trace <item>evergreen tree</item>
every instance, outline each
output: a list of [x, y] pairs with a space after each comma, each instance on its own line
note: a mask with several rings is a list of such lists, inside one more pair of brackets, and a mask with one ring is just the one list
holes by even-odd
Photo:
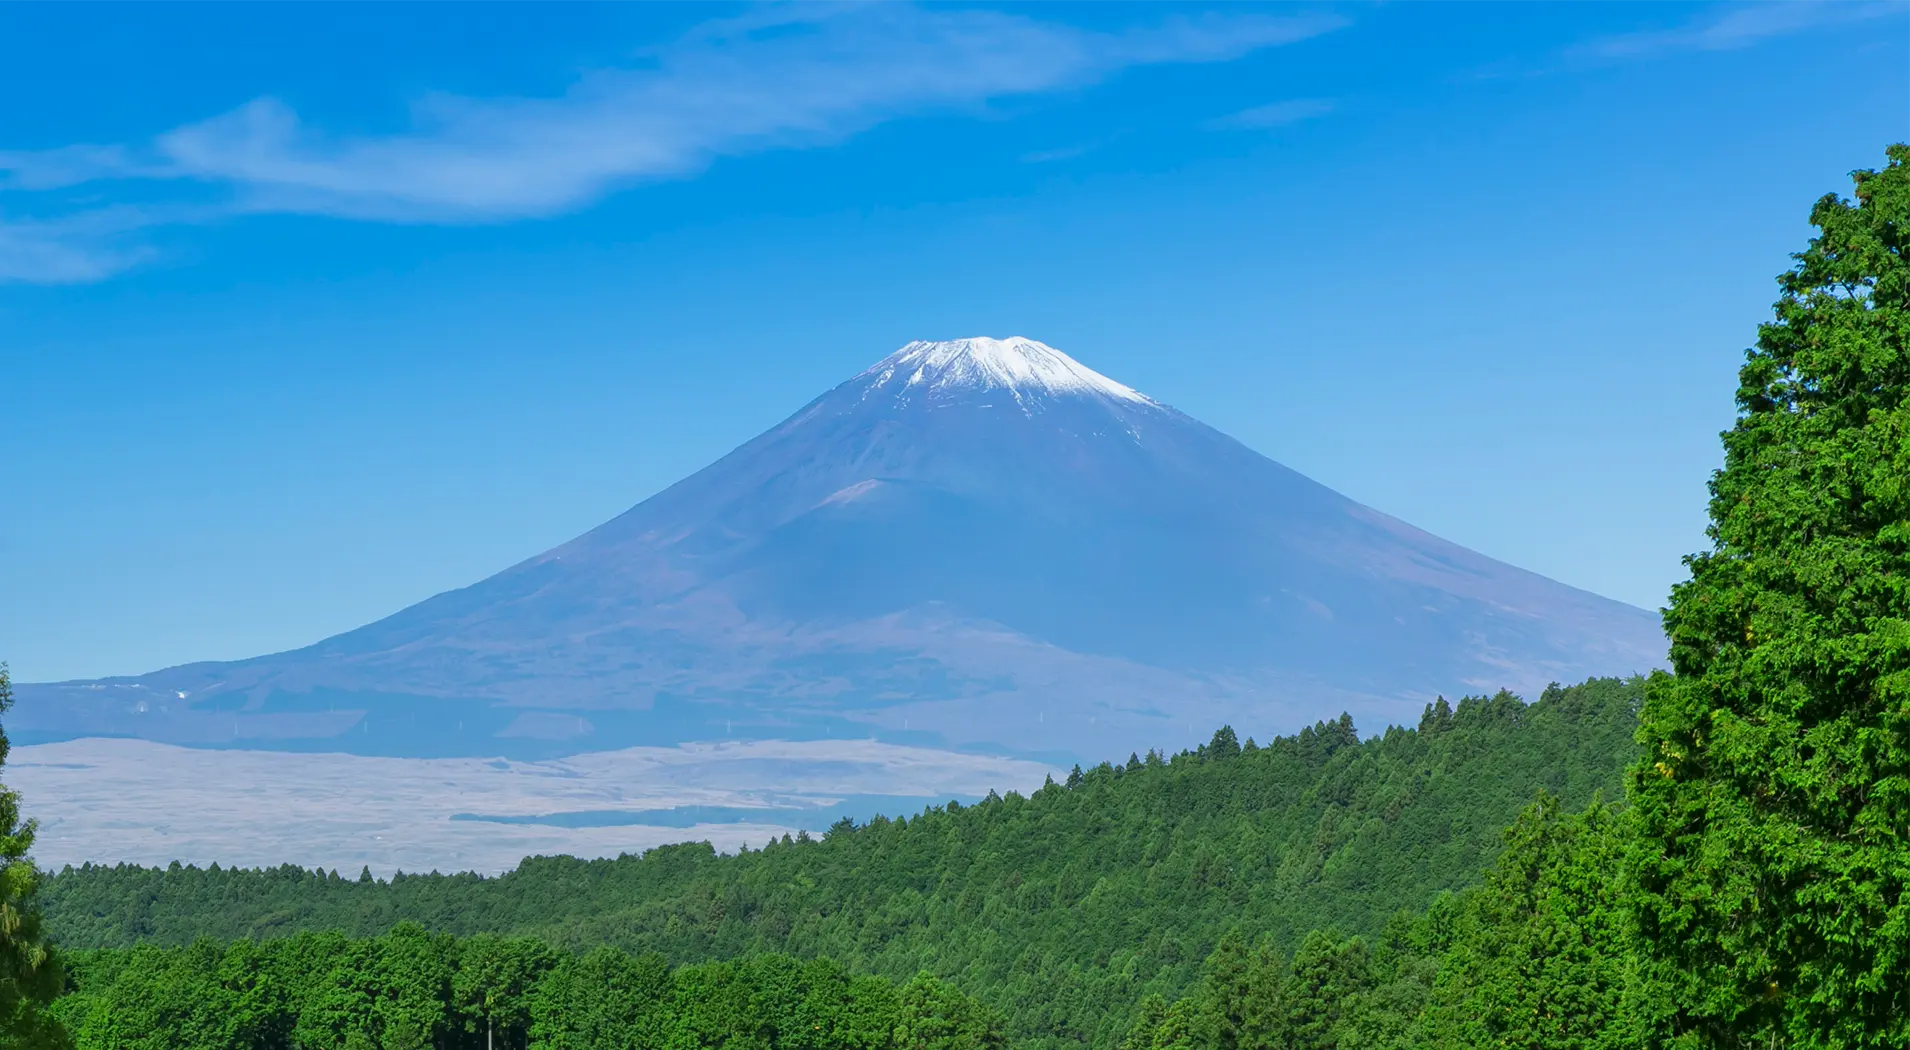
[[1250, 951], [1245, 938], [1236, 930], [1224, 935], [1206, 961], [1203, 982], [1197, 993], [1204, 1016], [1196, 1027], [1205, 1045], [1218, 1050], [1258, 1050], [1285, 1045], [1285, 1018], [1283, 998], [1284, 964], [1276, 951], [1264, 940], [1258, 948]]
[[1599, 801], [1575, 817], [1562, 814], [1556, 798], [1545, 794], [1506, 831], [1506, 848], [1482, 886], [1467, 894], [1459, 930], [1438, 966], [1434, 999], [1425, 1022], [1433, 1045], [1444, 1047], [1498, 1047], [1537, 1050], [1634, 1050], [1641, 1045], [1632, 965], [1623, 918], [1623, 885], [1613, 877], [1626, 846], [1615, 811]]
[[[65, 1038], [61, 1028], [44, 1010], [60, 993], [63, 983], [61, 965], [42, 934], [40, 914], [35, 900], [41, 876], [29, 858], [37, 822], [21, 819], [19, 797], [15, 792], [0, 785], [0, 1046], [26, 1048], [63, 1046]], [[8, 666], [0, 662], [0, 716], [10, 709], [13, 701]], [[0, 728], [0, 766], [4, 766], [11, 747], [4, 730]]]
[[1144, 997], [1139, 1005], [1135, 1020], [1126, 1039], [1121, 1045], [1121, 1050], [1153, 1050], [1156, 1035], [1167, 1014], [1168, 1007], [1163, 997], [1156, 993], [1150, 993]]
[[1245, 939], [1237, 929], [1224, 935], [1206, 961], [1203, 992], [1208, 1019], [1204, 1027], [1216, 1050], [1237, 1050], [1241, 1045], [1245, 1018], [1252, 998], [1250, 976], [1252, 960]]
[[1288, 1044], [1294, 1050], [1349, 1050], [1355, 1044], [1354, 1029], [1372, 980], [1364, 942], [1356, 938], [1343, 940], [1334, 932], [1316, 930], [1308, 934], [1294, 955], [1284, 988]]
[[1669, 1044], [1688, 1047], [1899, 1048], [1910, 1046], [1910, 344], [1910, 274], [1903, 248], [1910, 231], [1910, 147], [1897, 145], [1883, 170], [1855, 172], [1855, 201], [1825, 196], [1810, 215], [1818, 234], [1780, 281], [1781, 297], [1740, 372], [1739, 421], [1724, 437], [1725, 464], [1711, 481], [1711, 551], [1687, 558], [1692, 578], [1676, 587], [1665, 615], [1674, 672], [1650, 682], [1630, 788], [1641, 837], [1631, 856], [1644, 951], [1671, 1005], [1662, 1030]]
[[919, 975], [901, 990], [897, 1009], [898, 1019], [894, 1027], [894, 1046], [899, 1050], [1002, 1050], [1007, 1045], [998, 1019], [985, 1007], [944, 982], [925, 973]]
[[1167, 1009], [1155, 1029], [1149, 1050], [1210, 1050], [1212, 1044], [1204, 1024], [1203, 1003], [1188, 997], [1177, 1002]]

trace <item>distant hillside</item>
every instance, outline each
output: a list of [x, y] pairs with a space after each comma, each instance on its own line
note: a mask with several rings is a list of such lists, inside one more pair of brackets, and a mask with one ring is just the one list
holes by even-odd
[[265, 871], [117, 868], [68, 869], [51, 880], [45, 895], [50, 927], [68, 947], [91, 947], [338, 930], [365, 936], [407, 919], [447, 933], [528, 933], [575, 949], [604, 943], [685, 963], [765, 952], [831, 956], [855, 970], [903, 979], [927, 969], [999, 1008], [1017, 1045], [1110, 1047], [1127, 1031], [1133, 1006], [1148, 992], [1173, 997], [1188, 989], [1223, 933], [1268, 934], [1286, 951], [1317, 927], [1373, 933], [1401, 909], [1421, 909], [1441, 890], [1472, 884], [1499, 853], [1502, 830], [1542, 788], [1576, 809], [1598, 794], [1620, 798], [1620, 771], [1631, 755], [1641, 680], [1598, 679], [1570, 688], [1552, 687], [1530, 706], [1508, 694], [1429, 707], [1416, 730], [1395, 729], [1361, 742], [1345, 717], [1260, 746], [1243, 745], [1226, 729], [1200, 750], [1098, 767], [1037, 792], [834, 829], [823, 837], [726, 857], [692, 844], [604, 862], [534, 857], [506, 876], [400, 876], [386, 883], [285, 868]]

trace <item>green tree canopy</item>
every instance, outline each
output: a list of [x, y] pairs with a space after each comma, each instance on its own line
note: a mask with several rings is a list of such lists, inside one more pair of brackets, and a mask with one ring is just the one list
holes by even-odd
[[[60, 964], [43, 936], [36, 899], [41, 877], [29, 857], [35, 834], [35, 821], [23, 820], [18, 794], [0, 785], [0, 1045], [25, 1048], [63, 1045], [63, 1033], [44, 1010], [61, 992], [63, 980]], [[13, 701], [8, 667], [0, 662], [0, 716], [9, 710]], [[0, 766], [4, 766], [11, 747], [4, 730], [0, 728]]]
[[[1507, 692], [1430, 706], [1422, 727], [1359, 736], [1349, 718], [1330, 720], [1249, 749], [1225, 728], [1199, 750], [1083, 769], [1073, 789], [1055, 782], [1026, 797], [1010, 791], [970, 806], [945, 806], [722, 857], [706, 845], [672, 846], [614, 860], [532, 859], [505, 877], [408, 876], [386, 882], [297, 869], [82, 867], [54, 877], [47, 888], [49, 929], [69, 948], [285, 935], [301, 929], [376, 935], [409, 918], [436, 932], [532, 935], [579, 953], [605, 943], [676, 965], [774, 952], [827, 957], [902, 985], [923, 970], [950, 981], [1001, 1013], [1009, 1039], [1026, 1050], [1113, 1049], [1128, 1035], [1141, 999], [1151, 992], [1173, 1001], [1203, 980], [1202, 961], [1231, 929], [1290, 955], [1313, 927], [1335, 927], [1350, 936], [1378, 934], [1394, 914], [1473, 883], [1503, 847], [1499, 831], [1543, 788], [1574, 808], [1619, 791], [1632, 753], [1644, 680], [1601, 680], [1547, 690], [1529, 706]], [[527, 1028], [519, 1015], [465, 1013], [478, 1036], [495, 1029], [500, 1050]], [[469, 1004], [517, 979], [475, 967], [458, 993]], [[352, 1018], [346, 986], [334, 994]]]
[[1631, 789], [1641, 837], [1632, 854], [1640, 927], [1649, 962], [1672, 1002], [1663, 1032], [1672, 1045], [1698, 1047], [1901, 1048], [1910, 1045], [1910, 609], [1910, 274], [1903, 255], [1910, 224], [1910, 147], [1897, 145], [1883, 170], [1855, 172], [1855, 201], [1826, 195], [1810, 213], [1818, 234], [1780, 281], [1781, 297], [1740, 372], [1739, 420], [1724, 437], [1725, 464], [1711, 481], [1711, 550], [1687, 558], [1692, 578], [1675, 588], [1665, 616], [1674, 673], [1649, 683]]
[[[453, 997], [467, 1017], [467, 1031], [484, 1033], [487, 1050], [518, 1045], [517, 1034], [530, 1028], [527, 992], [558, 960], [558, 955], [541, 942], [531, 938], [479, 934], [463, 941], [458, 947], [457, 969], [452, 982]], [[497, 1038], [501, 1029], [505, 1039], [500, 1043]]]
[[901, 988], [883, 978], [853, 974], [833, 961], [768, 954], [670, 969], [657, 955], [633, 956], [607, 947], [576, 955], [523, 939], [478, 937], [461, 940], [402, 924], [377, 938], [353, 939], [329, 932], [221, 947], [207, 940], [171, 949], [152, 945], [75, 953], [68, 992], [53, 1008], [70, 1026], [78, 1050], [616, 1050], [645, 1047], [751, 1050], [1003, 1050], [999, 1017], [951, 985], [925, 974]]
[[1424, 1028], [1431, 1045], [1445, 1047], [1515, 1047], [1533, 1050], [1635, 1050], [1642, 1045], [1643, 991], [1636, 980], [1624, 916], [1624, 888], [1619, 873], [1626, 842], [1615, 809], [1598, 800], [1580, 814], [1564, 815], [1555, 797], [1546, 795], [1530, 806], [1506, 832], [1506, 849], [1481, 886], [1469, 893], [1438, 967]]

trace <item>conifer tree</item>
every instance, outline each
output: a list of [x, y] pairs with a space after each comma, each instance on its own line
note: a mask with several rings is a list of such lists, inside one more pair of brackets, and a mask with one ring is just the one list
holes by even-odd
[[1711, 480], [1711, 550], [1686, 559], [1692, 578], [1676, 587], [1665, 615], [1674, 672], [1649, 683], [1631, 789], [1640, 837], [1631, 857], [1645, 957], [1670, 1004], [1662, 1032], [1670, 1046], [1713, 1048], [1900, 1048], [1910, 1045], [1910, 270], [1903, 253], [1910, 226], [1910, 147], [1897, 145], [1882, 170], [1855, 172], [1855, 201], [1825, 196], [1810, 214], [1818, 233], [1781, 281], [1775, 320], [1762, 326], [1740, 374], [1738, 422], [1724, 437], [1725, 465]]
[[[65, 1035], [44, 1010], [60, 993], [63, 982], [61, 966], [42, 934], [40, 914], [35, 900], [41, 877], [29, 857], [36, 830], [35, 821], [21, 819], [19, 797], [15, 792], [0, 785], [0, 1046], [21, 1049], [64, 1046]], [[11, 708], [13, 698], [7, 665], [0, 663], [0, 716]], [[0, 766], [4, 766], [11, 747], [4, 730], [0, 728]]]
[[1622, 886], [1611, 878], [1626, 847], [1613, 809], [1599, 800], [1575, 816], [1563, 813], [1556, 797], [1544, 793], [1505, 832], [1505, 849], [1481, 885], [1467, 893], [1453, 939], [1439, 963], [1434, 986], [1435, 998], [1425, 1018], [1431, 1045], [1445, 1047], [1568, 1047], [1577, 1050], [1637, 1050], [1641, 1043], [1622, 909]]
[[1162, 996], [1157, 993], [1150, 993], [1142, 999], [1137, 1011], [1136, 1018], [1127, 1037], [1121, 1045], [1121, 1050], [1152, 1050], [1155, 1043], [1155, 1036], [1166, 1016], [1168, 1008]]
[[1351, 1028], [1362, 1008], [1361, 997], [1370, 987], [1371, 977], [1365, 944], [1357, 938], [1343, 939], [1334, 931], [1314, 930], [1305, 937], [1295, 954], [1282, 991], [1287, 1019], [1287, 1045], [1293, 1050], [1339, 1050], [1350, 1045]]

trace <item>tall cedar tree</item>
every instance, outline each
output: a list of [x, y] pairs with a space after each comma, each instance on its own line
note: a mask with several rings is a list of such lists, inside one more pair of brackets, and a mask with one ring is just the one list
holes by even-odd
[[[41, 876], [29, 858], [36, 823], [21, 820], [18, 794], [0, 785], [0, 1046], [27, 1048], [64, 1046], [64, 1032], [43, 1010], [61, 993], [63, 982], [61, 967], [42, 935], [40, 914], [35, 901]], [[8, 666], [0, 662], [0, 715], [13, 705]], [[0, 729], [0, 766], [4, 765], [11, 746]]]
[[1781, 297], [1740, 372], [1739, 421], [1724, 437], [1725, 465], [1711, 480], [1711, 551], [1687, 558], [1692, 578], [1674, 589], [1665, 617], [1674, 671], [1649, 683], [1631, 785], [1640, 836], [1632, 856], [1638, 919], [1648, 963], [1668, 994], [1662, 1034], [1670, 1046], [1699, 1048], [1902, 1048], [1910, 1045], [1910, 344], [1910, 271], [1903, 254], [1910, 223], [1910, 147], [1896, 145], [1884, 170], [1854, 172], [1856, 202], [1825, 196], [1810, 214], [1819, 233], [1780, 282]]

